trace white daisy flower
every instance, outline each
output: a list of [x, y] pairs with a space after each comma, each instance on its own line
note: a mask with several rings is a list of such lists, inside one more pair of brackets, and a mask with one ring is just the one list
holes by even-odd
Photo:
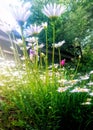
[[35, 23], [34, 25], [30, 25], [26, 30], [25, 28], [25, 32], [27, 36], [36, 35], [40, 33], [42, 31], [43, 27], [41, 26], [37, 26]]
[[64, 92], [69, 88], [67, 87], [59, 87], [57, 91], [60, 92]]
[[65, 42], [65, 40], [62, 41], [54, 44], [51, 45], [56, 48], [60, 48]]
[[90, 83], [86, 84], [90, 86], [93, 85], [93, 82], [89, 82]]
[[47, 22], [43, 23], [42, 22], [42, 26], [45, 30], [46, 29], [48, 25], [47, 26]]
[[30, 43], [33, 43], [38, 42], [38, 38], [36, 37], [28, 37], [30, 38], [26, 38], [26, 41]]
[[51, 18], [55, 18], [61, 16], [62, 13], [63, 15], [64, 11], [65, 13], [66, 7], [63, 5], [58, 4], [58, 6], [55, 2], [54, 4], [50, 3], [51, 4], [48, 4], [45, 6], [44, 7], [42, 10], [43, 14], [44, 14], [48, 17]]
[[27, 19], [28, 19], [31, 14], [30, 10], [31, 6], [31, 4], [29, 2], [25, 3], [21, 2], [17, 5], [19, 6], [14, 6], [10, 5], [11, 9], [11, 12], [14, 17], [18, 23], [18, 24], [22, 26]]
[[89, 74], [93, 74], [93, 70], [91, 71], [90, 72]]
[[24, 45], [23, 44], [23, 43], [22, 39], [17, 39], [14, 41], [13, 42], [20, 46]]
[[80, 76], [80, 80], [88, 80], [89, 79], [89, 75], [86, 74], [85, 76]]
[[89, 89], [85, 88], [82, 88], [78, 87], [76, 88], [69, 92], [72, 92], [70, 93], [79, 92], [89, 92]]
[[18, 25], [14, 23], [15, 24], [8, 23], [2, 20], [0, 20], [0, 29], [6, 33], [8, 33], [12, 31], [13, 30], [18, 28]]

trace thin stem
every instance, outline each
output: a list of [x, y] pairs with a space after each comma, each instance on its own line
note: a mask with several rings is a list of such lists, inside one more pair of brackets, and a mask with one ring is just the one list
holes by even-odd
[[52, 65], [54, 69], [54, 61], [55, 49], [54, 45], [55, 43], [55, 23], [51, 24], [53, 25], [53, 45], [52, 58]]
[[36, 42], [37, 46], [37, 50], [36, 61], [36, 69], [38, 69], [38, 41]]
[[55, 40], [55, 22], [52, 23], [53, 31], [53, 44], [52, 57], [52, 72], [53, 84], [55, 82], [55, 78], [54, 65], [55, 52], [55, 46], [54, 48]]
[[40, 67], [42, 70], [42, 55], [40, 50]]
[[25, 64], [26, 70], [28, 74], [28, 77], [30, 73], [29, 72], [29, 64], [28, 66], [29, 60], [27, 52], [25, 40], [23, 33], [23, 28], [24, 27], [20, 26], [21, 30], [21, 32], [23, 44], [24, 49], [23, 52], [25, 59]]
[[45, 29], [46, 37], [46, 85], [48, 82], [48, 77], [49, 79], [48, 70], [48, 37], [47, 32], [47, 28]]
[[[61, 57], [60, 48], [58, 48], [59, 59], [59, 63], [60, 65]], [[60, 66], [61, 68], [61, 65]]]
[[23, 44], [24, 49], [23, 52], [26, 59], [27, 59], [27, 55], [26, 46], [25, 40], [23, 34], [23, 27], [21, 25], [21, 31]]
[[80, 63], [80, 59], [79, 57], [78, 62], [76, 68], [76, 69], [72, 78], [72, 79], [76, 76]]
[[46, 37], [46, 70], [48, 67], [48, 37], [47, 32], [47, 28], [45, 29]]

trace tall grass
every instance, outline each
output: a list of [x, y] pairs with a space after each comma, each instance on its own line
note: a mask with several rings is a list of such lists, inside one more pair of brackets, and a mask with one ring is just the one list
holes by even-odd
[[[90, 96], [90, 91], [91, 93], [93, 88], [89, 87], [89, 91], [84, 87], [89, 81], [80, 80], [80, 82], [78, 81], [67, 79], [66, 81], [66, 78], [62, 80], [64, 73], [56, 70], [53, 81], [52, 78], [51, 70], [49, 71], [49, 75], [48, 82], [46, 82], [46, 71], [41, 72], [41, 70], [37, 73], [36, 71], [32, 71], [28, 70], [30, 71], [29, 76], [29, 80], [27, 74], [24, 70], [24, 73], [19, 72], [20, 76], [16, 75], [12, 76], [11, 74], [9, 75], [1, 75], [0, 78], [1, 80], [5, 79], [6, 81], [2, 87], [1, 85], [0, 108], [1, 113], [0, 111], [1, 116], [0, 127], [5, 130], [9, 129], [14, 130], [18, 129], [37, 130], [56, 130], [61, 129], [63, 130], [68, 129], [72, 130], [91, 129], [93, 121], [92, 115], [93, 105], [93, 97]], [[15, 70], [14, 72], [11, 73], [15, 73]], [[76, 90], [74, 89], [79, 88]]]

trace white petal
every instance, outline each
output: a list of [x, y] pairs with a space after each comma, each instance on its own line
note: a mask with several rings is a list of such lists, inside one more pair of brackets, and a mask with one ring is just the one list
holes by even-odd
[[24, 18], [24, 22], [30, 17], [31, 13], [29, 10], [25, 15]]

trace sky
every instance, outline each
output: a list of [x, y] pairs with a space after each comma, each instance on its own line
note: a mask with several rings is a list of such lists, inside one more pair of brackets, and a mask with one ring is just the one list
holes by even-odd
[[16, 22], [9, 10], [9, 4], [16, 5], [18, 4], [18, 0], [0, 0], [0, 19], [10, 24], [15, 24]]

